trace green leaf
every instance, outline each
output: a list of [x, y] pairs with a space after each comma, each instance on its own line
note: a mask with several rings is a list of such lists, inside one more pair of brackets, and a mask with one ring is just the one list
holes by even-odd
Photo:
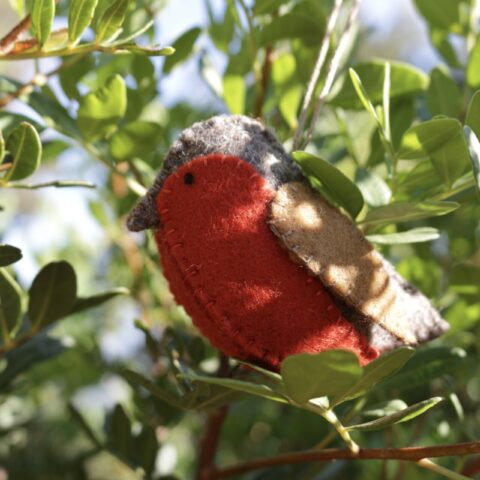
[[332, 406], [336, 405], [347, 400], [356, 398], [368, 392], [376, 383], [393, 375], [404, 366], [414, 353], [414, 349], [407, 347], [402, 347], [382, 355], [365, 366], [361, 377], [356, 384], [346, 391], [337, 396], [332, 402]]
[[467, 67], [466, 74], [466, 79], [469, 86], [473, 89], [480, 89], [480, 37], [477, 38], [475, 45], [470, 54]]
[[94, 92], [91, 92], [81, 99], [78, 114], [78, 123], [81, 131], [86, 140], [93, 141], [101, 139], [107, 136], [117, 129], [118, 122], [125, 116], [127, 105], [127, 94], [125, 82], [120, 75], [115, 75], [106, 82], [105, 86]]
[[22, 253], [20, 249], [16, 247], [6, 244], [0, 244], [0, 267], [4, 267], [14, 263], [18, 261], [22, 258]]
[[471, 99], [468, 108], [465, 123], [467, 125], [471, 128], [477, 137], [480, 138], [480, 89], [474, 93]]
[[315, 354], [296, 354], [288, 357], [281, 363], [281, 374], [286, 392], [294, 401], [300, 404], [304, 404], [312, 399], [325, 396], [338, 398], [350, 389], [357, 383], [362, 375], [362, 370], [354, 353], [344, 350], [330, 350]]
[[0, 270], [0, 337], [3, 341], [5, 343], [15, 334], [19, 327], [21, 318], [21, 290], [18, 284], [6, 270], [2, 268]]
[[283, 40], [299, 39], [308, 45], [320, 44], [324, 34], [324, 27], [320, 29], [317, 22], [305, 15], [294, 13], [288, 13], [278, 17], [274, 17], [271, 22], [264, 27], [260, 33], [259, 45], [264, 46]]
[[172, 406], [177, 408], [184, 409], [185, 407], [181, 399], [164, 390], [159, 386], [150, 380], [135, 371], [124, 369], [122, 371], [122, 375], [128, 382], [133, 384], [138, 385], [144, 388], [156, 397]]
[[465, 126], [464, 129], [469, 151], [476, 187], [478, 192], [480, 193], [480, 142], [476, 134], [467, 126]]
[[448, 64], [450, 66], [454, 68], [463, 68], [462, 64], [459, 61], [455, 50], [450, 41], [450, 35], [447, 31], [439, 29], [433, 28], [430, 32], [431, 40], [433, 45], [443, 58]]
[[242, 75], [231, 73], [227, 73], [223, 79], [223, 97], [226, 104], [232, 114], [243, 114], [245, 107], [246, 90], [245, 81]]
[[347, 430], [352, 431], [367, 431], [385, 428], [395, 424], [408, 421], [424, 413], [436, 405], [444, 399], [441, 397], [434, 397], [427, 400], [417, 403], [390, 415], [368, 422], [347, 427]]
[[70, 414], [73, 419], [78, 425], [93, 444], [95, 446], [100, 449], [102, 445], [100, 441], [97, 436], [83, 416], [74, 405], [72, 402], [68, 402], [67, 406]]
[[283, 403], [287, 403], [286, 399], [278, 394], [271, 388], [266, 385], [257, 384], [249, 382], [226, 378], [222, 378], [202, 376], [191, 373], [184, 373], [179, 375], [177, 377], [197, 382], [201, 382], [213, 385], [216, 385], [228, 388], [234, 390], [258, 396]]
[[126, 125], [121, 129], [111, 136], [109, 148], [111, 155], [118, 160], [131, 159], [135, 157], [140, 157], [145, 156], [154, 150], [157, 146], [162, 133], [162, 127], [156, 123], [144, 121], [135, 121]]
[[252, 12], [255, 16], [259, 15], [268, 14], [273, 12], [277, 10], [282, 4], [287, 3], [288, 0], [256, 0], [252, 10]]
[[51, 31], [55, 14], [55, 0], [35, 0], [33, 3], [31, 13], [32, 28], [33, 34], [37, 39], [41, 48], [45, 44], [50, 36]]
[[[351, 82], [357, 95], [366, 111], [368, 112], [375, 123], [377, 124], [378, 128], [383, 129], [383, 127], [380, 121], [376, 111], [367, 93], [359, 76], [356, 71], [352, 68], [350, 68], [349, 71]], [[384, 97], [383, 92], [384, 84], [382, 86], [382, 104]]]
[[362, 417], [373, 417], [378, 418], [387, 416], [408, 408], [408, 406], [403, 400], [397, 399], [389, 400], [380, 404], [375, 405], [375, 407], [361, 412]]
[[176, 65], [184, 61], [189, 57], [193, 50], [194, 45], [202, 31], [202, 29], [198, 27], [194, 27], [183, 34], [174, 42], [172, 46], [175, 51], [175, 55], [168, 57], [165, 61], [163, 68], [164, 73], [170, 73]]
[[120, 287], [118, 288], [114, 288], [98, 294], [87, 297], [77, 297], [73, 306], [69, 314], [73, 314], [81, 312], [85, 310], [91, 309], [101, 305], [114, 298], [120, 295], [126, 295], [131, 294], [129, 290], [125, 288]]
[[36, 171], [40, 164], [42, 152], [42, 145], [38, 134], [34, 127], [28, 123], [21, 123], [9, 136], [6, 143], [6, 147], [12, 156], [12, 165], [4, 178], [5, 181], [9, 181], [20, 180], [31, 175]]
[[456, 118], [461, 114], [463, 105], [462, 94], [457, 84], [450, 74], [447, 69], [438, 67], [433, 69], [430, 75], [430, 84], [427, 93], [427, 105], [432, 116], [443, 115]]
[[[428, 83], [428, 77], [421, 71], [409, 65], [395, 62], [389, 62], [391, 67], [390, 76], [390, 98], [391, 100], [420, 92], [426, 90]], [[385, 70], [385, 62], [381, 61], [374, 61], [372, 62], [364, 63], [354, 66], [354, 70], [361, 80], [366, 93], [373, 105], [381, 105], [383, 101], [383, 94]], [[331, 103], [335, 106], [347, 109], [361, 110], [363, 106], [362, 102], [358, 96], [352, 83], [346, 80], [337, 95], [332, 99]]]
[[373, 225], [378, 226], [406, 222], [445, 215], [454, 211], [459, 208], [459, 204], [455, 202], [451, 202], [443, 201], [439, 202], [431, 201], [423, 202], [401, 202], [375, 208], [370, 210], [367, 214], [364, 220], [360, 223], [364, 225]]
[[0, 164], [4, 162], [3, 161], [5, 156], [5, 141], [4, 139], [2, 130], [0, 128]]
[[418, 243], [430, 241], [440, 238], [440, 232], [436, 228], [428, 227], [419, 227], [406, 231], [388, 234], [384, 234], [368, 235], [367, 238], [370, 242], [383, 245], [390, 245], [405, 244]]
[[83, 33], [92, 22], [96, 6], [97, 6], [98, 0], [71, 0], [68, 15], [68, 29], [69, 41], [71, 45], [75, 45], [80, 39]]
[[391, 190], [382, 178], [369, 170], [358, 168], [355, 174], [355, 183], [360, 190], [367, 204], [374, 207], [385, 205], [389, 203], [391, 198]]
[[109, 441], [113, 449], [124, 458], [128, 458], [131, 449], [133, 445], [133, 440], [131, 430], [131, 422], [125, 411], [121, 405], [117, 403], [109, 419], [108, 425]]
[[306, 174], [315, 178], [320, 182], [330, 196], [354, 218], [355, 218], [362, 209], [364, 204], [362, 193], [356, 185], [338, 169], [321, 158], [306, 152], [300, 151], [295, 151], [292, 155], [295, 160]]
[[460, 7], [464, 0], [415, 0], [415, 4], [418, 10], [431, 26], [438, 29], [449, 31], [453, 33], [462, 34], [462, 29], [460, 23]]
[[108, 6], [101, 13], [95, 25], [96, 41], [99, 44], [109, 40], [114, 36], [123, 24], [131, 0], [112, 0]]
[[409, 129], [404, 135], [398, 156], [402, 159], [417, 159], [429, 157], [446, 185], [450, 187], [456, 179], [460, 177], [466, 170], [469, 164], [469, 156], [461, 124], [458, 120], [449, 118], [439, 118], [421, 123]]
[[459, 376], [459, 372], [468, 365], [466, 352], [458, 347], [453, 348], [449, 347], [430, 347], [417, 350], [415, 355], [410, 359], [401, 372], [382, 383], [376, 387], [384, 391], [390, 391], [393, 389], [414, 389], [426, 385], [434, 379], [449, 373], [455, 376]]
[[140, 46], [136, 44], [132, 43], [126, 44], [120, 44], [116, 45], [117, 51], [119, 52], [123, 51], [147, 56], [150, 57], [165, 56], [169, 56], [175, 53], [175, 49], [169, 46], [165, 47], [161, 46]]
[[28, 311], [29, 317], [35, 329], [39, 329], [54, 322], [59, 319], [67, 315], [71, 312], [76, 300], [76, 276], [74, 271], [70, 264], [64, 261], [52, 262], [43, 267], [34, 279], [29, 291], [29, 300]]

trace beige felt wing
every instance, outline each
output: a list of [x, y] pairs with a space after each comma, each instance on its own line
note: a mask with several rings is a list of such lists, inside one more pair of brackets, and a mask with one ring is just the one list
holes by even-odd
[[425, 297], [393, 271], [393, 267], [378, 253], [352, 221], [329, 204], [307, 184], [296, 182], [281, 185], [271, 205], [270, 227], [293, 256], [326, 286], [330, 292], [360, 315], [380, 326], [404, 344], [415, 344], [429, 339], [445, 331], [448, 327]]

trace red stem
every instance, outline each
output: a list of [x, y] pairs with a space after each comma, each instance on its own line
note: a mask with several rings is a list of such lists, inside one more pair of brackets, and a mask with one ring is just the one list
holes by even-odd
[[282, 465], [293, 464], [300, 464], [320, 461], [343, 460], [399, 460], [416, 462], [425, 458], [433, 458], [476, 454], [480, 453], [480, 441], [473, 442], [445, 445], [422, 447], [388, 448], [381, 448], [361, 449], [358, 454], [346, 449], [328, 449], [317, 451], [310, 451], [287, 454], [245, 462], [233, 466], [220, 469], [212, 469], [205, 478], [210, 480], [227, 478], [231, 476], [265, 468]]

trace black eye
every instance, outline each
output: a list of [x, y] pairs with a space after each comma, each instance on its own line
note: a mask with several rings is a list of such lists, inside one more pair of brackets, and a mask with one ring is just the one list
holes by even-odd
[[189, 172], [184, 175], [184, 183], [187, 185], [192, 185], [194, 182], [194, 177], [192, 173]]

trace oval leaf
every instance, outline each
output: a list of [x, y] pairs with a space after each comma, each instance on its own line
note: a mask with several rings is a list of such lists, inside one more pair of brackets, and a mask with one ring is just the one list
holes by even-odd
[[16, 247], [10, 245], [4, 244], [0, 244], [0, 267], [4, 267], [14, 263], [18, 261], [22, 258], [22, 254], [20, 249]]
[[76, 44], [80, 39], [84, 31], [90, 24], [92, 22], [96, 6], [97, 6], [98, 0], [72, 0], [70, 4], [68, 19], [68, 32], [70, 44]]
[[162, 70], [166, 73], [170, 73], [176, 65], [182, 62], [188, 58], [192, 52], [194, 45], [198, 38], [201, 32], [201, 28], [197, 27], [194, 27], [183, 34], [173, 43], [171, 48], [174, 48], [175, 54], [171, 56], [166, 59]]
[[306, 152], [300, 151], [295, 151], [292, 155], [296, 162], [298, 163], [308, 176], [312, 176], [320, 182], [330, 196], [354, 218], [356, 217], [363, 207], [364, 203], [362, 193], [356, 185], [338, 169], [324, 160], [316, 156]]
[[158, 143], [162, 130], [160, 125], [156, 123], [144, 121], [135, 121], [128, 124], [113, 135], [110, 140], [110, 152], [113, 157], [118, 160], [128, 159], [145, 156], [155, 149]]
[[74, 271], [70, 264], [64, 261], [50, 263], [41, 270], [34, 279], [29, 291], [29, 298], [28, 313], [31, 321], [35, 329], [39, 329], [54, 322], [62, 317], [67, 315], [71, 312], [76, 300], [76, 276]]
[[393, 375], [396, 372], [401, 369], [414, 353], [414, 349], [407, 347], [403, 347], [382, 355], [368, 364], [363, 369], [363, 374], [357, 383], [345, 393], [333, 400], [332, 405], [335, 405], [347, 400], [355, 398], [364, 394], [377, 383], [382, 380]]
[[364, 220], [360, 223], [364, 225], [373, 225], [378, 226], [405, 222], [424, 219], [432, 217], [445, 215], [454, 211], [460, 207], [459, 203], [443, 201], [442, 202], [426, 201], [421, 203], [409, 202], [401, 202], [375, 208], [369, 211]]
[[[428, 77], [421, 71], [409, 65], [395, 62], [390, 62], [390, 99], [394, 99], [402, 96], [409, 95], [426, 90], [428, 83]], [[380, 105], [383, 101], [383, 95], [385, 71], [385, 62], [381, 61], [374, 61], [353, 66], [356, 73], [361, 79], [362, 84], [367, 96], [374, 105]], [[333, 99], [331, 103], [339, 107], [349, 109], [361, 110], [363, 106], [362, 102], [358, 96], [354, 87], [350, 81], [346, 80], [338, 94]]]
[[462, 94], [457, 84], [450, 74], [447, 69], [437, 68], [433, 69], [430, 75], [430, 84], [427, 93], [427, 105], [432, 116], [440, 115], [444, 115], [452, 117], [457, 117], [461, 114], [463, 103]]
[[384, 245], [390, 245], [403, 244], [418, 243], [430, 241], [440, 238], [440, 233], [437, 229], [429, 227], [421, 227], [413, 229], [407, 231], [389, 234], [380, 234], [367, 236], [368, 240], [373, 243]]
[[355, 183], [359, 188], [367, 204], [374, 207], [385, 205], [389, 203], [391, 198], [391, 190], [382, 178], [369, 170], [358, 168], [355, 174]]
[[108, 6], [101, 13], [95, 25], [96, 41], [98, 44], [108, 40], [114, 36], [120, 28], [124, 21], [129, 6], [130, 0], [112, 0]]
[[31, 12], [32, 30], [34, 35], [37, 39], [41, 48], [46, 43], [50, 35], [55, 14], [55, 0], [34, 0]]
[[347, 430], [364, 431], [376, 430], [388, 427], [395, 424], [408, 421], [424, 413], [436, 405], [444, 399], [441, 397], [433, 397], [433, 398], [417, 403], [390, 415], [368, 422], [348, 427]]
[[21, 307], [21, 289], [17, 283], [5, 269], [0, 269], [0, 337], [4, 343], [14, 335], [18, 329], [20, 323]]
[[297, 403], [304, 404], [312, 399], [325, 396], [332, 397], [339, 397], [353, 387], [359, 380], [362, 374], [362, 370], [354, 353], [344, 350], [330, 350], [316, 354], [296, 354], [288, 357], [281, 363], [281, 373], [285, 389], [288, 395]]
[[234, 390], [258, 396], [283, 403], [287, 403], [286, 399], [276, 393], [273, 389], [266, 385], [259, 384], [233, 379], [202, 376], [190, 373], [178, 374], [178, 378], [188, 379], [188, 380], [206, 383], [208, 384], [222, 386]]
[[42, 152], [42, 145], [38, 134], [34, 127], [28, 123], [22, 122], [17, 128], [13, 130], [6, 142], [6, 147], [12, 156], [12, 165], [4, 179], [6, 181], [20, 180], [31, 175], [36, 171], [40, 164]]
[[398, 157], [404, 159], [417, 159], [429, 157], [437, 171], [447, 185], [451, 186], [455, 180], [461, 176], [465, 171], [469, 163], [469, 156], [463, 133], [461, 124], [458, 120], [450, 118], [438, 118], [417, 125], [409, 129], [404, 135]]
[[118, 122], [122, 119], [126, 112], [127, 104], [127, 92], [125, 83], [122, 77], [115, 75], [106, 82], [105, 86], [94, 92], [91, 92], [80, 100], [80, 106], [78, 112], [78, 124], [83, 135], [86, 140], [93, 141], [103, 138], [116, 130]]

